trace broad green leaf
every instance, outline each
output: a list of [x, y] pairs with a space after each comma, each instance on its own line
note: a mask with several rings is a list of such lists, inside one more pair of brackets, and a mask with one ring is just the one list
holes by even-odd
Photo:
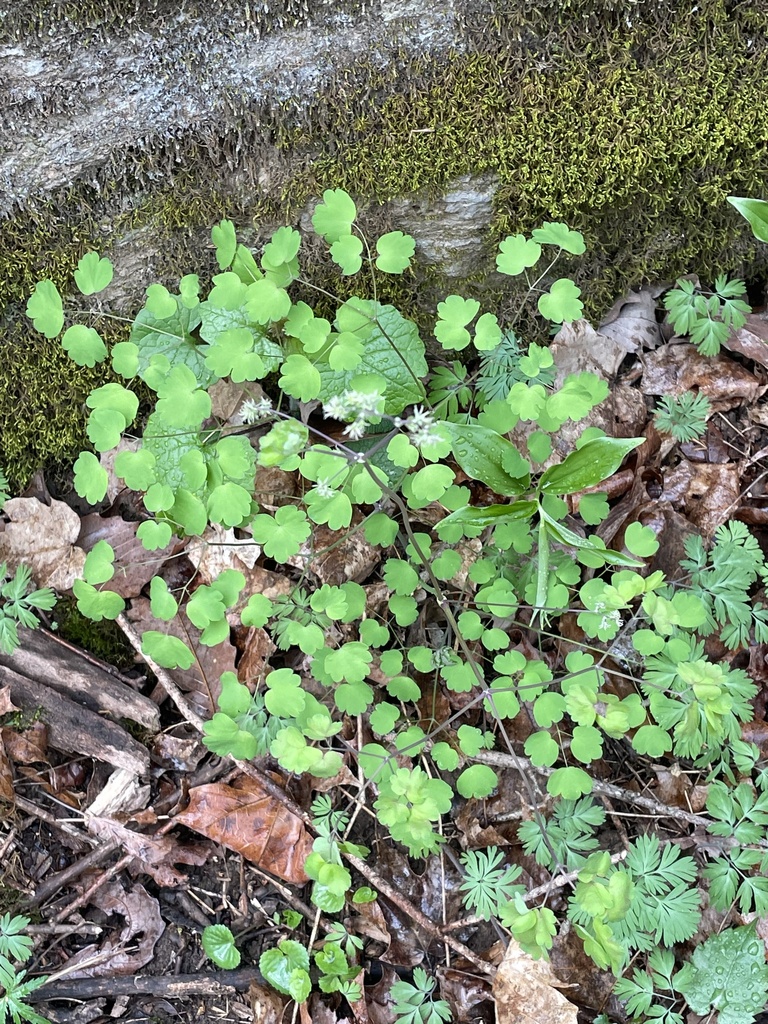
[[226, 219], [222, 219], [219, 224], [213, 227], [211, 233], [211, 239], [216, 249], [216, 258], [220, 269], [224, 270], [232, 264], [237, 248], [237, 242], [235, 230], [233, 223]]
[[92, 505], [98, 504], [106, 496], [108, 485], [108, 473], [101, 465], [97, 457], [92, 452], [82, 452], [74, 464], [74, 486], [77, 493], [80, 497], [84, 498]]
[[141, 647], [142, 653], [153, 660], [162, 667], [171, 669], [176, 668], [189, 669], [195, 662], [194, 655], [187, 645], [180, 639], [172, 635], [150, 630], [143, 633], [141, 638], [142, 642]]
[[328, 363], [320, 361], [316, 363], [322, 379], [322, 388], [319, 397], [324, 403], [346, 390], [355, 390], [356, 378], [373, 373], [386, 383], [384, 410], [388, 415], [399, 415], [406, 407], [423, 401], [425, 393], [421, 380], [428, 372], [423, 345], [416, 325], [404, 317], [391, 305], [382, 306], [369, 300], [355, 298], [346, 302], [338, 311], [336, 325], [338, 332], [352, 331], [359, 335], [365, 347], [360, 363], [354, 369], [342, 371], [334, 370]]
[[523, 500], [508, 504], [501, 504], [483, 507], [466, 506], [455, 511], [441, 521], [440, 526], [456, 524], [473, 526], [481, 530], [500, 523], [522, 521], [532, 518], [538, 507], [536, 502]]
[[755, 237], [760, 241], [768, 242], [768, 201], [758, 199], [744, 198], [729, 196], [727, 200], [747, 221], [752, 229]]
[[575, 255], [582, 255], [585, 251], [585, 244], [583, 236], [577, 231], [571, 230], [563, 222], [544, 222], [541, 227], [532, 231], [532, 238], [538, 243], [555, 245], [568, 252]]
[[240, 964], [241, 956], [235, 945], [234, 936], [229, 928], [220, 924], [205, 927], [202, 934], [202, 944], [205, 953], [216, 965], [225, 970], [232, 970]]
[[81, 325], [73, 325], [66, 330], [62, 338], [62, 346], [73, 361], [81, 366], [92, 367], [106, 359], [107, 351], [106, 346], [98, 333], [95, 329]]
[[570, 494], [598, 484], [616, 472], [626, 455], [641, 444], [645, 438], [633, 438], [625, 439], [606, 437], [598, 437], [588, 442], [575, 451], [570, 453], [559, 465], [553, 466], [542, 475], [538, 486], [542, 492], [560, 495]]
[[90, 295], [101, 291], [109, 285], [113, 277], [114, 269], [110, 260], [106, 258], [100, 258], [98, 252], [87, 252], [79, 261], [74, 276], [75, 282], [82, 295]]
[[581, 291], [570, 279], [562, 278], [553, 283], [549, 291], [538, 298], [538, 308], [542, 315], [554, 323], [577, 320], [583, 315], [583, 305], [579, 299]]
[[[441, 424], [450, 437], [454, 457], [461, 468], [470, 478], [482, 481], [499, 494], [510, 495], [519, 494], [528, 488], [529, 482], [529, 466], [512, 443], [494, 431], [475, 424], [459, 424], [446, 421]], [[508, 470], [511, 465], [517, 474], [513, 477]]]
[[363, 242], [356, 235], [346, 234], [339, 237], [330, 247], [330, 255], [334, 262], [341, 268], [342, 274], [346, 276], [353, 275], [359, 271], [362, 265]]
[[357, 212], [355, 204], [349, 195], [342, 189], [324, 190], [322, 202], [318, 204], [312, 217], [312, 222], [315, 232], [323, 237], [329, 244], [338, 240], [341, 236], [350, 234], [352, 225], [356, 217]]
[[377, 251], [376, 268], [386, 273], [401, 274], [408, 268], [415, 251], [415, 241], [411, 236], [399, 231], [393, 231], [382, 235], [378, 240], [376, 246]]
[[58, 335], [63, 327], [64, 319], [62, 301], [55, 284], [50, 279], [45, 279], [38, 282], [26, 305], [26, 314], [33, 322], [35, 329], [41, 333], [47, 338], [52, 339]]
[[535, 241], [526, 239], [521, 233], [513, 236], [508, 236], [499, 244], [499, 254], [496, 258], [496, 267], [499, 272], [509, 276], [516, 276], [520, 274], [527, 268], [533, 267], [538, 261], [541, 255], [541, 246]]
[[144, 307], [134, 320], [129, 339], [139, 349], [138, 374], [146, 381], [152, 381], [154, 373], [153, 364], [157, 357], [163, 357], [171, 366], [181, 364], [189, 366], [201, 386], [206, 388], [218, 378], [205, 365], [205, 352], [193, 337], [191, 332], [196, 329], [201, 322], [202, 309], [205, 304], [201, 304], [190, 310], [177, 299], [177, 313], [172, 317], [160, 320], [154, 316], [148, 308]]

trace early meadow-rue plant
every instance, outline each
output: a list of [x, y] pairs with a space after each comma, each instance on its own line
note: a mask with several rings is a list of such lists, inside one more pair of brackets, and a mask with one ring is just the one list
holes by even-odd
[[[685, 587], [645, 567], [659, 546], [652, 529], [631, 522], [614, 550], [595, 531], [611, 510], [601, 486], [642, 442], [586, 427], [560, 461], [547, 467], [564, 424], [580, 424], [608, 395], [607, 383], [591, 373], [557, 374], [550, 350], [522, 342], [477, 300], [450, 294], [435, 308], [431, 331], [451, 365], [431, 368], [419, 326], [391, 305], [357, 295], [338, 301], [328, 320], [292, 293], [301, 275], [302, 235], [289, 225], [278, 229], [259, 253], [239, 243], [234, 224], [224, 219], [211, 231], [219, 269], [208, 289], [191, 273], [172, 290], [153, 284], [126, 340], [108, 348], [98, 333], [100, 310], [75, 323], [52, 281], [40, 281], [26, 309], [37, 330], [61, 343], [79, 366], [110, 360], [115, 379], [87, 396], [89, 448], [75, 462], [75, 489], [93, 505], [105, 498], [110, 478], [102, 461], [128, 436], [134, 443], [114, 457], [114, 473], [136, 496], [139, 541], [148, 552], [222, 528], [250, 535], [287, 582], [288, 592], [266, 597], [240, 569], [226, 568], [208, 582], [180, 585], [158, 573], [147, 587], [155, 623], [142, 634], [142, 651], [165, 669], [189, 668], [196, 653], [167, 627], [181, 613], [196, 627], [203, 647], [229, 643], [231, 622], [264, 631], [276, 652], [253, 691], [229, 671], [221, 676], [217, 711], [205, 727], [204, 744], [220, 756], [263, 757], [324, 793], [313, 802], [314, 843], [304, 867], [318, 913], [344, 916], [314, 948], [284, 936], [259, 960], [263, 976], [279, 991], [302, 1003], [314, 987], [359, 999], [360, 949], [347, 925], [356, 908], [349, 858], [369, 856], [354, 840], [353, 802], [370, 807], [376, 827], [413, 857], [428, 857], [447, 842], [441, 821], [457, 802], [489, 799], [500, 780], [489, 752], [522, 755], [547, 778], [548, 810], [532, 797], [530, 816], [517, 830], [523, 849], [551, 874], [575, 872], [571, 897], [556, 908], [530, 905], [517, 873], [498, 850], [466, 852], [461, 887], [468, 909], [495, 919], [533, 956], [545, 957], [566, 914], [593, 962], [620, 975], [631, 961], [640, 971], [619, 992], [640, 1021], [646, 993], [667, 986], [670, 1024], [686, 996], [697, 1013], [722, 1004], [702, 971], [730, 955], [730, 945], [706, 944], [706, 957], [675, 974], [675, 951], [699, 926], [699, 885], [709, 885], [715, 905], [765, 913], [766, 779], [759, 749], [740, 738], [758, 690], [744, 671], [708, 659], [703, 640], [714, 633], [731, 649], [768, 638], [768, 611], [751, 598], [768, 571], [757, 541], [740, 522], [720, 530], [708, 548], [700, 537], [686, 541]], [[605, 811], [590, 796], [599, 763], [615, 741], [643, 760], [685, 759], [709, 774], [708, 819], [714, 834], [734, 836], [735, 846], [707, 846], [704, 868], [674, 845], [637, 835], [619, 864], [604, 846]], [[557, 221], [502, 239], [495, 263], [500, 274], [526, 279], [530, 303], [551, 326], [582, 317], [580, 289], [553, 271], [558, 258], [585, 252], [583, 237]], [[365, 291], [377, 275], [410, 273], [415, 240], [398, 230], [364, 241], [354, 200], [342, 189], [328, 189], [311, 222], [338, 271]], [[718, 279], [713, 297], [681, 284], [666, 305], [678, 328], [694, 331], [701, 351], [714, 351], [743, 314], [736, 283]], [[96, 621], [121, 615], [126, 603], [109, 585], [120, 565], [111, 546], [103, 540], [90, 552], [74, 591], [80, 612]], [[393, 986], [394, 1013], [405, 1024], [437, 1024], [450, 1018], [447, 1004], [432, 998], [434, 982], [419, 968]], [[369, 576], [320, 582], [312, 561], [355, 533], [365, 540]], [[210, 390], [222, 378], [243, 388], [242, 417], [253, 431], [214, 418]], [[111, 280], [111, 261], [90, 252], [79, 263], [74, 282], [83, 297], [99, 293]], [[297, 485], [283, 503], [260, 505], [254, 475], [271, 467], [292, 475]], [[570, 608], [583, 637], [557, 662], [540, 640]], [[621, 637], [625, 671], [619, 692], [604, 662]], [[231, 936], [219, 931], [206, 940], [220, 962], [235, 961]], [[139, 432], [137, 382], [155, 395], [152, 411]], [[729, 1024], [749, 1024], [748, 1007], [732, 999]], [[316, 407], [345, 428], [317, 427]], [[440, 707], [459, 707], [449, 722], [433, 717]], [[511, 626], [526, 633], [527, 644], [514, 646]], [[357, 793], [335, 781], [357, 779]]]

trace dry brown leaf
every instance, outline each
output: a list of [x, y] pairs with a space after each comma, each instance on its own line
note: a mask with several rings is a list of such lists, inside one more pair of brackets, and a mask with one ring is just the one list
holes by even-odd
[[[210, 719], [216, 711], [216, 704], [220, 691], [220, 678], [223, 671], [235, 671], [235, 648], [228, 642], [223, 642], [211, 648], [199, 643], [200, 632], [182, 614], [163, 626], [164, 632], [174, 635], [187, 644], [195, 655], [197, 662], [188, 669], [176, 668], [168, 671], [170, 676], [187, 696], [193, 709], [204, 719]], [[157, 621], [151, 612], [149, 600], [141, 596], [133, 601], [127, 615], [128, 620], [135, 625], [139, 633], [157, 628]]]
[[716, 356], [702, 356], [693, 344], [671, 344], [663, 346], [646, 356], [641, 387], [642, 394], [677, 396], [695, 389], [706, 396], [717, 410], [722, 411], [743, 403], [751, 404], [767, 389], [745, 368], [721, 352]]
[[131, 866], [131, 870], [148, 874], [162, 887], [176, 887], [188, 884], [188, 878], [175, 868], [174, 863], [197, 866], [206, 863], [208, 854], [200, 847], [193, 847], [181, 843], [173, 837], [145, 835], [135, 832], [111, 818], [86, 815], [87, 830], [107, 842], [116, 842], [135, 858]]
[[740, 491], [740, 473], [738, 464], [695, 464], [683, 459], [675, 468], [665, 474], [662, 499], [684, 512], [688, 519], [704, 533], [711, 536], [717, 528], [731, 518], [739, 499]]
[[[111, 879], [96, 897], [100, 908], [109, 916], [116, 914], [126, 922], [119, 934], [108, 937], [100, 946], [90, 945], [82, 949], [67, 961], [67, 975], [72, 978], [98, 977], [133, 974], [152, 960], [155, 946], [165, 929], [157, 899], [151, 896], [141, 884], [134, 884], [128, 893], [116, 879]], [[90, 960], [96, 955], [100, 956], [100, 963], [77, 969], [76, 965]], [[129, 945], [134, 952], [127, 952], [125, 948]], [[102, 953], [108, 955], [101, 959]]]
[[240, 539], [236, 537], [234, 529], [227, 529], [217, 524], [207, 526], [202, 536], [193, 538], [187, 548], [187, 555], [199, 574], [203, 583], [210, 584], [223, 570], [233, 568], [244, 573], [247, 579], [261, 553], [261, 547], [250, 538]]
[[288, 1001], [286, 997], [281, 995], [274, 990], [260, 985], [253, 981], [249, 987], [247, 995], [252, 1013], [254, 1024], [282, 1024], [285, 1008]]
[[598, 329], [600, 335], [613, 341], [625, 354], [638, 353], [646, 349], [654, 349], [662, 342], [662, 335], [656, 317], [657, 300], [666, 289], [665, 285], [646, 286], [636, 291], [632, 291], [617, 301], [605, 316]]
[[[303, 546], [298, 554], [287, 560], [289, 564], [303, 570], [308, 570], [317, 576], [321, 584], [340, 585], [348, 581], [363, 582], [369, 577], [381, 560], [381, 550], [367, 543], [363, 530], [357, 529], [352, 532], [334, 531], [323, 525], [314, 528], [309, 542]], [[364, 518], [356, 509], [351, 524], [351, 528], [358, 526]]]
[[239, 778], [231, 785], [215, 783], [194, 788], [189, 793], [190, 801], [186, 810], [176, 815], [174, 820], [240, 854], [255, 864], [290, 883], [303, 884], [308, 880], [303, 869], [303, 864], [312, 847], [312, 840], [302, 821], [260, 785], [257, 780], [244, 776]]
[[13, 805], [15, 802], [13, 781], [13, 773], [10, 761], [5, 749], [2, 738], [0, 738], [0, 801], [4, 801]]
[[2, 736], [7, 754], [14, 761], [21, 764], [48, 763], [48, 729], [44, 722], [38, 721], [27, 729], [20, 732], [9, 728], [3, 728]]
[[102, 588], [110, 590], [125, 598], [137, 597], [143, 588], [159, 571], [166, 558], [182, 549], [183, 542], [173, 541], [164, 548], [154, 552], [148, 552], [137, 537], [139, 523], [126, 521], [119, 516], [103, 517], [94, 512], [82, 518], [79, 544], [87, 554], [100, 540], [104, 540], [114, 549], [116, 570], [114, 577]]
[[496, 1024], [548, 1024], [577, 1024], [577, 1007], [562, 994], [557, 987], [559, 983], [549, 963], [542, 959], [536, 960], [521, 950], [515, 940], [511, 940], [493, 981], [492, 988], [493, 997], [496, 1003]]
[[4, 687], [0, 687], [0, 716], [3, 716], [20, 710], [13, 703], [11, 699], [10, 687], [6, 686]]
[[71, 589], [74, 579], [82, 575], [86, 552], [74, 546], [80, 532], [80, 517], [64, 502], [53, 500], [49, 507], [34, 498], [14, 498], [4, 502], [3, 513], [11, 519], [2, 529], [0, 523], [0, 561], [7, 561], [13, 568], [22, 562], [30, 566], [36, 585], [62, 591]]
[[450, 968], [440, 967], [436, 971], [440, 984], [440, 996], [449, 1003], [452, 1011], [452, 1020], [457, 1024], [473, 1024], [488, 1017], [483, 1012], [483, 1003], [490, 1004], [492, 999], [491, 986], [488, 979], [480, 976], [473, 969], [463, 970], [455, 966]]
[[768, 320], [764, 314], [747, 314], [745, 325], [737, 331], [732, 331], [726, 340], [725, 344], [728, 349], [756, 362], [768, 368]]
[[246, 685], [250, 682], [258, 683], [265, 673], [270, 658], [276, 649], [275, 645], [266, 630], [260, 627], [248, 627], [238, 639], [238, 645], [243, 651], [237, 670], [238, 680]]

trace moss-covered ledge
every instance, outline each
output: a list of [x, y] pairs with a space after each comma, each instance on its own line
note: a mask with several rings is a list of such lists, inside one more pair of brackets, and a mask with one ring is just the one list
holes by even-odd
[[[437, 198], [462, 180], [491, 182], [488, 204], [466, 228], [484, 243], [472, 280], [461, 285], [507, 311], [518, 297], [489, 275], [494, 244], [506, 233], [529, 229], [545, 218], [561, 219], [585, 232], [589, 253], [575, 269], [594, 318], [627, 286], [696, 269], [705, 280], [721, 270], [765, 277], [768, 257], [724, 200], [728, 194], [763, 195], [768, 177], [768, 106], [764, 101], [768, 54], [768, 1], [703, 0], [695, 12], [670, 2], [487, 0], [453, 0], [455, 49], [434, 47], [425, 54], [412, 46], [392, 45], [383, 59], [364, 54], [329, 74], [319, 92], [266, 100], [229, 92], [225, 114], [214, 122], [186, 122], [113, 152], [64, 186], [34, 194], [4, 221], [0, 252], [0, 299], [5, 355], [0, 372], [0, 458], [18, 481], [42, 460], [69, 458], [82, 442], [82, 400], [92, 378], [72, 368], [52, 343], [33, 337], [22, 317], [23, 302], [40, 275], [64, 285], [83, 250], [96, 246], [130, 267], [127, 285], [115, 294], [115, 311], [130, 316], [141, 288], [155, 278], [170, 283], [184, 271], [214, 272], [206, 237], [212, 221], [230, 215], [254, 244], [280, 222], [299, 223], [309, 201], [327, 187], [342, 186], [369, 204], [370, 230], [398, 225], [398, 198], [424, 204], [440, 216]], [[432, 264], [427, 272], [399, 284], [392, 298], [421, 318], [445, 284], [427, 232], [429, 217], [416, 218], [415, 235], [423, 218], [421, 255]], [[120, 0], [113, 25], [105, 23], [103, 33], [114, 40], [126, 32], [129, 2]], [[368, 13], [383, 22], [388, 11], [420, 8], [413, 0], [404, 5], [374, 4]], [[158, 0], [145, 8], [145, 29], [155, 25], [162, 3]], [[95, 8], [88, 29], [99, 24]]]

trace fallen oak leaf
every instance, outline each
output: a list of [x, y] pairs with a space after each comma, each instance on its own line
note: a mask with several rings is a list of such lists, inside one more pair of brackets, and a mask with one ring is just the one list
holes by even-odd
[[187, 809], [174, 817], [176, 821], [241, 855], [263, 869], [290, 883], [305, 884], [308, 880], [302, 866], [312, 847], [312, 839], [300, 818], [266, 790], [256, 779], [242, 776], [232, 784], [214, 783], [193, 788], [189, 793], [190, 801]]
[[208, 855], [203, 849], [182, 844], [172, 837], [145, 835], [132, 830], [111, 818], [87, 815], [86, 819], [88, 830], [107, 843], [115, 842], [135, 858], [129, 869], [143, 872], [151, 876], [160, 886], [172, 888], [187, 885], [188, 878], [174, 867], [175, 863], [199, 866], [206, 862]]
[[561, 985], [546, 960], [535, 960], [521, 949], [515, 940], [511, 940], [492, 983], [492, 992], [496, 1005], [496, 1017], [498, 1024], [529, 1024], [534, 1020], [539, 1024], [577, 1024], [577, 1007], [562, 994], [556, 986]]
[[59, 591], [70, 590], [75, 579], [81, 577], [86, 553], [74, 545], [79, 536], [81, 525], [79, 515], [62, 501], [52, 500], [49, 507], [35, 498], [13, 498], [4, 503], [3, 512], [11, 520], [0, 533], [0, 562], [7, 561], [14, 568], [22, 562], [30, 566], [36, 584], [40, 587], [50, 587]]

